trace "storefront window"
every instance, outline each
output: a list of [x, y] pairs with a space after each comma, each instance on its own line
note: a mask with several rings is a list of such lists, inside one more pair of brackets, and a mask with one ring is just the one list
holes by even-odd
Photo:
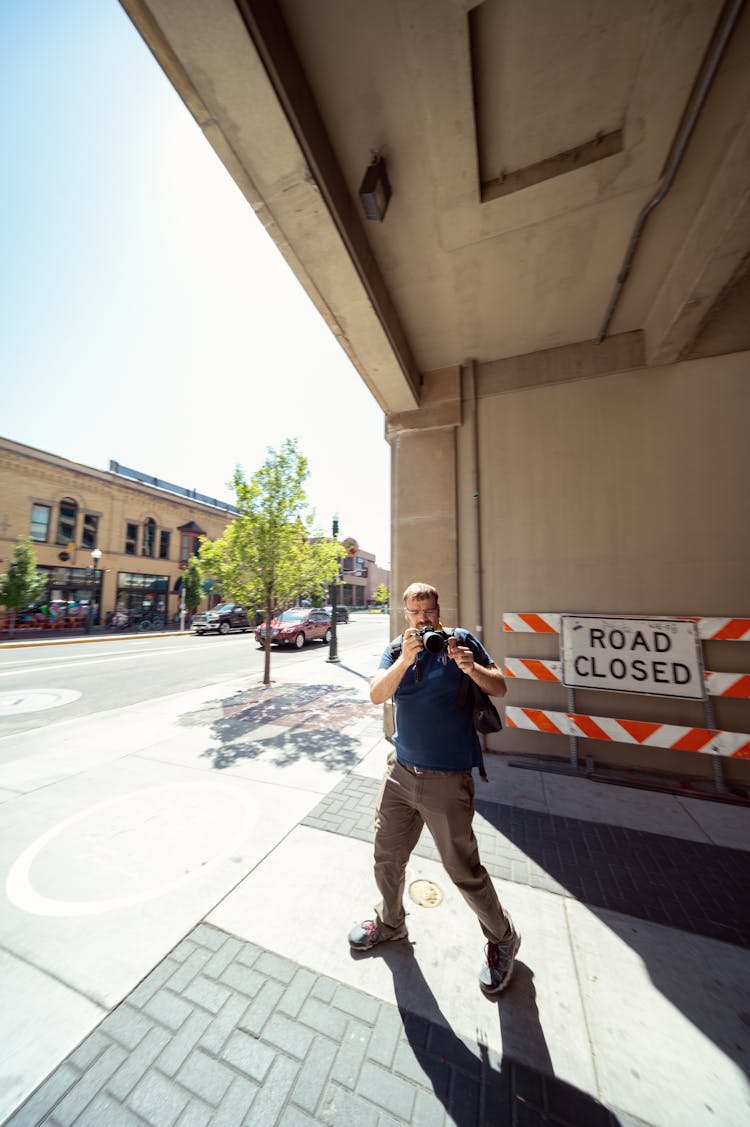
[[75, 543], [76, 535], [75, 537], [77, 519], [78, 507], [75, 501], [69, 498], [65, 498], [60, 501], [56, 544], [67, 546], [70, 542]]
[[167, 601], [169, 576], [143, 575], [135, 573], [118, 573], [117, 599], [114, 617], [115, 625], [141, 630], [160, 629], [166, 625], [167, 617]]
[[48, 537], [51, 510], [49, 506], [36, 504], [32, 506], [30, 534], [32, 540], [38, 542], [46, 542]]
[[92, 625], [98, 625], [101, 594], [102, 573], [89, 568], [38, 567], [48, 578], [47, 592], [39, 598], [32, 614], [33, 625], [58, 631], [84, 628], [88, 619]]

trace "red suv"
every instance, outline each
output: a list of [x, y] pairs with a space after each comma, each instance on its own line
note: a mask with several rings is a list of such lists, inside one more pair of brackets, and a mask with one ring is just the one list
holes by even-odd
[[[300, 649], [309, 641], [318, 639], [325, 644], [331, 640], [331, 616], [324, 610], [311, 608], [290, 608], [271, 621], [271, 645], [293, 646]], [[260, 647], [264, 646], [266, 628], [264, 623], [256, 627], [256, 639]]]

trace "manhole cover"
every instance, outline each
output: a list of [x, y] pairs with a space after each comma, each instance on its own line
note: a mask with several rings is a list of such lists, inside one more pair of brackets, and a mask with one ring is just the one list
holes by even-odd
[[409, 894], [413, 901], [419, 905], [425, 907], [436, 907], [442, 902], [443, 896], [439, 888], [434, 884], [427, 880], [416, 880], [409, 887]]
[[0, 692], [0, 717], [10, 717], [26, 713], [36, 712], [64, 705], [78, 699], [81, 695], [79, 691], [56, 689], [34, 690], [20, 689], [16, 691], [8, 691]]

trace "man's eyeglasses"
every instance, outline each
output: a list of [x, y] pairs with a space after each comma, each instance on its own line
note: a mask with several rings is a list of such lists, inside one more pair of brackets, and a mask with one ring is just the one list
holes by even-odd
[[427, 607], [421, 607], [413, 608], [404, 607], [405, 613], [411, 616], [417, 615], [421, 613], [430, 614], [435, 614], [438, 610], [438, 605]]

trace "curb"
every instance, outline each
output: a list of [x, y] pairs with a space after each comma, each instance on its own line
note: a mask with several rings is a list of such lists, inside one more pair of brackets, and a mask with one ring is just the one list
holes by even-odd
[[8, 641], [0, 642], [0, 649], [40, 647], [59, 645], [67, 645], [77, 643], [90, 643], [116, 640], [120, 641], [136, 639], [153, 638], [164, 638], [190, 636], [191, 630], [184, 631], [150, 632], [98, 635], [84, 635], [61, 638]]

